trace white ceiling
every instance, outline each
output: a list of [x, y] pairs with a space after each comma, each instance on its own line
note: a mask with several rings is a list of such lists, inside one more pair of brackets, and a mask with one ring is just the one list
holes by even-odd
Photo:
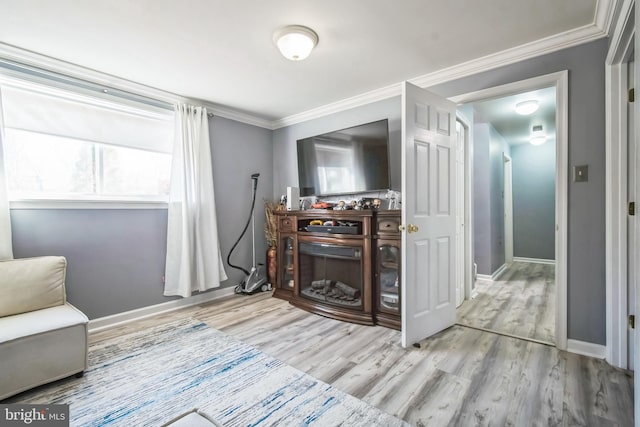
[[[0, 42], [183, 96], [211, 102], [270, 121], [284, 118], [489, 55], [560, 34], [575, 34], [574, 40], [585, 40], [589, 28], [601, 27], [603, 8], [608, 16], [615, 0], [439, 0], [350, 0], [269, 0], [121, 0], [0, 0]], [[282, 57], [273, 43], [272, 34], [277, 28], [291, 24], [306, 25], [319, 34], [319, 45], [306, 61], [292, 62]]]
[[[481, 102], [473, 103], [475, 112], [474, 121], [481, 121], [487, 123], [491, 123], [496, 130], [506, 141], [510, 145], [517, 145], [529, 142], [532, 127], [536, 125], [542, 125], [549, 141], [554, 141], [556, 132], [556, 87], [551, 87], [515, 95]], [[515, 104], [526, 100], [536, 100], [540, 103], [538, 110], [529, 115], [523, 116], [515, 112]]]

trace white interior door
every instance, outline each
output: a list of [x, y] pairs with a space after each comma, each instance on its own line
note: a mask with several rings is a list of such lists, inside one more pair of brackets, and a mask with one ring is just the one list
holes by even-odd
[[504, 218], [505, 254], [505, 263], [513, 263], [513, 218], [512, 183], [512, 161], [510, 157], [503, 154], [504, 163], [504, 191], [503, 195], [504, 205]]
[[456, 163], [455, 104], [405, 81], [402, 94], [402, 195], [403, 199], [402, 220], [405, 229], [402, 235], [402, 346], [406, 347], [455, 324], [455, 242], [456, 226], [455, 169]]
[[456, 134], [457, 138], [456, 145], [456, 163], [455, 167], [456, 179], [456, 232], [455, 239], [456, 255], [455, 264], [456, 274], [455, 278], [456, 288], [456, 307], [458, 307], [463, 303], [465, 295], [465, 270], [466, 266], [464, 237], [465, 239], [465, 182], [464, 178], [465, 170], [465, 129], [461, 122], [456, 120]]

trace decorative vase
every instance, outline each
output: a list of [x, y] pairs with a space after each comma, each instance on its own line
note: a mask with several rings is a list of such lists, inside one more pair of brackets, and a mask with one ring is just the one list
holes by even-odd
[[276, 284], [277, 264], [277, 249], [274, 245], [268, 248], [266, 255], [267, 265], [267, 278], [269, 282], [274, 288]]

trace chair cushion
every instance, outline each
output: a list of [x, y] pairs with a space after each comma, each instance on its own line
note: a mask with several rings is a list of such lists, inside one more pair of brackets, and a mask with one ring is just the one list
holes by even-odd
[[48, 332], [73, 326], [88, 323], [88, 318], [79, 310], [70, 304], [66, 303], [62, 305], [40, 310], [0, 318], [0, 344], [16, 339]]
[[66, 302], [65, 292], [66, 258], [59, 256], [47, 256], [43, 257], [28, 258], [0, 261], [0, 317], [8, 316], [61, 305]]

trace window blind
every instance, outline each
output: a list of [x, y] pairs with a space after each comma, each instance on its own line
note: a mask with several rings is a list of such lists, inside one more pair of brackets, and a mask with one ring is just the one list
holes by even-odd
[[174, 134], [173, 112], [150, 106], [137, 106], [71, 92], [59, 89], [29, 83], [24, 85], [2, 84], [2, 110], [4, 127], [14, 129], [90, 141], [99, 143], [166, 153], [171, 153]]

